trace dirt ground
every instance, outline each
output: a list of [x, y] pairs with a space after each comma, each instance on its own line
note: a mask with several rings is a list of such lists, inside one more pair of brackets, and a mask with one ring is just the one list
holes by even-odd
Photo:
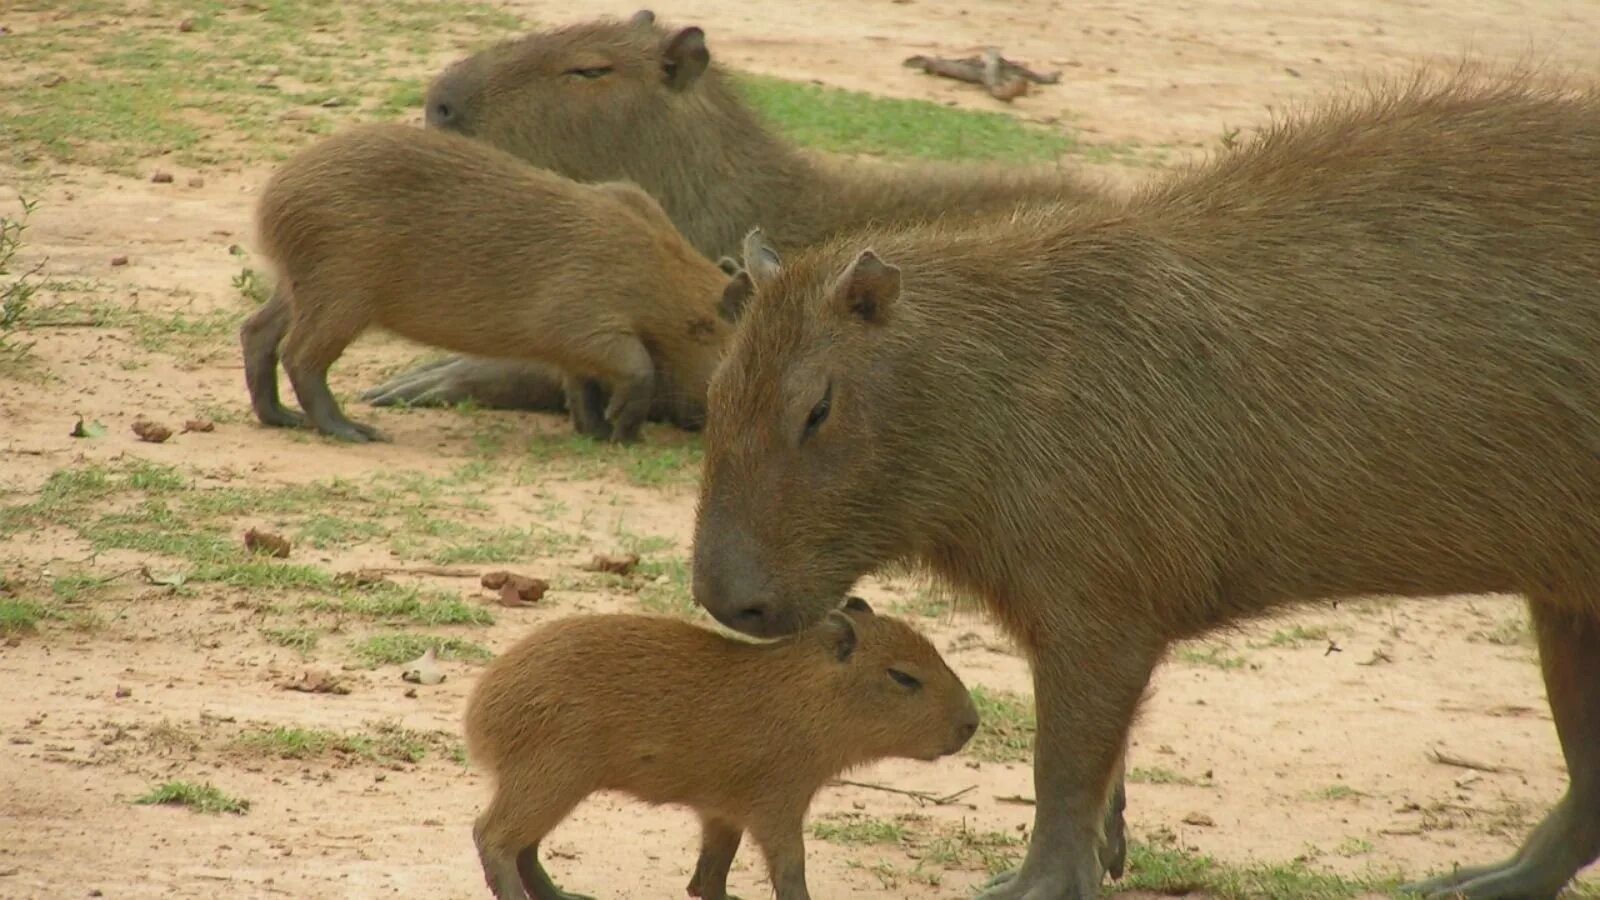
[[[367, 621], [307, 619], [328, 635], [308, 656], [263, 637], [274, 613], [222, 583], [164, 587], [136, 574], [153, 557], [130, 548], [98, 553], [71, 529], [50, 526], [0, 538], [0, 565], [14, 595], [60, 598], [63, 572], [107, 577], [94, 597], [92, 627], [52, 620], [0, 648], [0, 897], [485, 897], [468, 829], [486, 793], [482, 777], [452, 757], [475, 664], [446, 660], [442, 685], [406, 685], [398, 665], [354, 666], [339, 649], [373, 630]], [[1316, 607], [1181, 651], [1162, 669], [1132, 745], [1128, 819], [1136, 840], [1237, 866], [1295, 864], [1352, 877], [1481, 862], [1507, 855], [1565, 786], [1523, 609], [1515, 598], [1481, 597], [1429, 604], [1380, 600]], [[937, 0], [685, 1], [658, 14], [707, 28], [712, 53], [735, 68], [977, 109], [1000, 106], [973, 89], [901, 67], [910, 53], [965, 55], [987, 45], [1064, 76], [1010, 107], [1023, 118], [1078, 128], [1100, 170], [1131, 183], [1266, 119], [1270, 110], [1357, 77], [1466, 53], [1490, 59], [1536, 58], [1582, 69], [1600, 62], [1600, 5], [1590, 2], [1147, 3]], [[349, 408], [394, 436], [392, 445], [352, 447], [258, 428], [251, 419], [231, 334], [152, 355], [129, 329], [52, 327], [28, 335], [52, 381], [0, 379], [0, 487], [4, 504], [38, 498], [55, 471], [147, 461], [177, 468], [202, 488], [368, 482], [378, 472], [447, 481], [469, 465], [490, 470], [468, 518], [485, 529], [539, 527], [562, 537], [504, 567], [551, 579], [551, 594], [529, 609], [493, 607], [493, 626], [420, 628], [502, 649], [536, 623], [576, 612], [638, 608], [639, 584], [585, 579], [579, 565], [593, 554], [644, 541], [660, 559], [683, 559], [691, 538], [693, 476], [650, 479], [607, 457], [535, 459], [483, 452], [484, 433], [507, 447], [561, 447], [562, 419], [509, 413]], [[65, 299], [76, 282], [107, 286], [116, 303], [197, 312], [239, 308], [232, 243], [248, 246], [252, 200], [268, 169], [174, 171], [173, 184], [52, 165], [23, 255], [47, 262], [53, 285], [36, 302]], [[809, 872], [816, 896], [964, 897], [1031, 824], [1029, 765], [963, 755], [932, 764], [893, 761], [852, 774], [852, 780], [954, 800], [943, 803], [866, 787], [828, 788], [812, 811], [821, 823], [888, 823], [911, 837], [883, 842], [846, 827], [809, 839]], [[545, 855], [559, 883], [603, 897], [677, 897], [690, 876], [697, 833], [687, 813], [596, 796], [550, 839]], [[912, 582], [882, 580], [863, 592], [882, 607], [912, 610], [969, 684], [1027, 695], [1027, 670], [980, 615], [942, 611]], [[241, 751], [240, 734], [278, 724], [346, 733], [393, 722], [433, 748], [419, 763], [339, 752], [290, 758]], [[374, 336], [335, 367], [335, 388], [348, 397], [413, 359], [416, 348]], [[247, 815], [211, 815], [130, 801], [173, 779], [210, 783], [251, 803]], [[396, 563], [381, 542], [347, 542], [323, 551], [299, 540], [291, 558], [337, 571]], [[531, 23], [633, 11], [633, 4], [502, 3]], [[217, 429], [143, 444], [129, 430], [138, 414], [173, 424], [209, 417]], [[337, 672], [349, 695], [299, 693], [278, 686], [307, 664]], [[485, 603], [475, 580], [411, 573], [395, 579]], [[747, 846], [736, 863], [733, 890], [753, 897], [768, 891], [759, 861]], [[283, 529], [287, 514], [264, 508], [230, 513], [229, 528]], [[655, 428], [646, 439], [693, 457], [687, 439]], [[78, 415], [108, 430], [92, 441], [67, 436]]]

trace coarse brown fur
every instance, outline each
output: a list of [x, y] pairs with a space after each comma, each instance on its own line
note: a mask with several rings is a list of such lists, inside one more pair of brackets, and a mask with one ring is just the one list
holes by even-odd
[[827, 781], [849, 768], [887, 757], [931, 759], [959, 751], [976, 729], [979, 717], [969, 693], [926, 638], [898, 619], [876, 616], [865, 602], [854, 598], [815, 627], [786, 640], [763, 644], [740, 640], [675, 619], [634, 615], [573, 616], [542, 627], [489, 664], [470, 697], [465, 726], [470, 757], [495, 778], [494, 797], [473, 828], [487, 882], [500, 900], [562, 898], [536, 858], [538, 843], [588, 795], [599, 790], [622, 791], [650, 803], [690, 806], [701, 818], [704, 843], [688, 893], [706, 900], [723, 900], [730, 863], [746, 829], [764, 853], [778, 900], [805, 898], [803, 819], [813, 797]]
[[895, 559], [914, 560], [978, 596], [1030, 655], [1039, 715], [1035, 833], [1023, 867], [992, 885], [984, 898], [1090, 898], [1097, 892], [1096, 829], [1135, 706], [1170, 643], [1299, 601], [1377, 594], [1424, 596], [1521, 591], [1530, 601], [1550, 702], [1572, 780], [1567, 794], [1510, 861], [1443, 876], [1416, 888], [1435, 897], [1549, 897], [1600, 852], [1600, 92], [1546, 87], [1523, 75], [1486, 80], [1462, 75], [1384, 86], [1276, 124], [1251, 144], [1116, 202], [1024, 212], [1002, 225], [867, 231], [780, 259], [745, 254], [757, 291], [711, 388], [694, 564], [694, 596], [723, 622], [754, 634], [783, 634], [810, 623], [862, 576]]
[[[628, 21], [597, 20], [534, 33], [498, 44], [450, 66], [429, 88], [425, 108], [429, 126], [474, 136], [540, 166], [581, 181], [628, 180], [657, 198], [689, 242], [710, 258], [736, 253], [745, 231], [760, 225], [785, 247], [807, 246], [849, 227], [1008, 212], [1026, 200], [1085, 200], [1103, 191], [1074, 174], [1049, 168], [1017, 171], [1015, 166], [925, 163], [914, 165], [829, 161], [804, 153], [772, 132], [744, 102], [727, 73], [711, 59], [699, 27], [669, 29], [643, 13]], [[563, 397], [538, 366], [467, 358], [451, 360], [408, 372], [364, 395], [374, 403], [449, 403], [471, 398], [487, 406], [559, 409]]]
[[[364, 329], [376, 324], [424, 344], [500, 358], [540, 360], [567, 374], [570, 390], [586, 399], [571, 405], [575, 423], [585, 434], [631, 442], [655, 402], [680, 425], [696, 427], [703, 414], [705, 388], [730, 331], [715, 311], [730, 277], [687, 244], [651, 197], [628, 183], [582, 184], [533, 167], [494, 147], [456, 135], [398, 125], [371, 125], [351, 129], [308, 148], [283, 165], [269, 181], [258, 206], [258, 227], [264, 253], [279, 267], [279, 285], [269, 302], [242, 327], [247, 380], [257, 417], [267, 425], [299, 425], [303, 418], [280, 406], [276, 378], [278, 351], [308, 419], [323, 432], [357, 442], [382, 436], [344, 417], [327, 389], [326, 370]], [[611, 387], [609, 407], [605, 407], [593, 382]]]

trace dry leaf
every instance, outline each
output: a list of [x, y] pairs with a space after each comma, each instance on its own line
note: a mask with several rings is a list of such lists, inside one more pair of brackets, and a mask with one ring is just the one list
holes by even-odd
[[132, 430], [142, 441], [154, 443], [163, 443], [172, 436], [171, 428], [140, 418], [132, 424]]
[[308, 693], [326, 693], [342, 695], [350, 694], [350, 688], [341, 682], [336, 675], [325, 670], [310, 668], [301, 671], [297, 676], [279, 685], [282, 689]]
[[291, 543], [286, 539], [277, 535], [252, 528], [245, 533], [244, 542], [247, 550], [254, 553], [264, 553], [277, 558], [286, 558], [290, 555]]
[[360, 569], [339, 573], [334, 578], [335, 584], [347, 587], [365, 587], [379, 584], [388, 583], [389, 579], [381, 572], [368, 569]]
[[169, 173], [161, 171], [153, 173], [150, 180], [154, 183], [173, 183], [173, 175]]
[[215, 431], [215, 424], [209, 420], [199, 419], [186, 420], [182, 431], [186, 433], [193, 432], [203, 432], [207, 433]]
[[1215, 821], [1209, 816], [1203, 813], [1195, 812], [1191, 812], [1182, 819], [1183, 823], [1200, 827], [1215, 827]]
[[511, 573], [506, 571], [493, 571], [482, 575], [481, 583], [485, 588], [499, 592], [499, 604], [510, 607], [520, 607], [530, 605], [542, 598], [550, 586], [546, 580]]
[[86, 424], [84, 419], [79, 417], [69, 435], [75, 438], [92, 438], [102, 436], [105, 432], [105, 426], [97, 421]]
[[627, 575], [639, 564], [640, 558], [638, 554], [631, 553], [624, 555], [607, 555], [603, 554], [594, 556], [590, 563], [583, 567], [588, 571], [608, 573], [619, 575]]

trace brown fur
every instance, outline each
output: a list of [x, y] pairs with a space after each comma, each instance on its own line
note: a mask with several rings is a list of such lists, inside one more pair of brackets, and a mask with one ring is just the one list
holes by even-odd
[[[768, 129], [740, 97], [727, 74], [710, 57], [699, 28], [668, 29], [648, 17], [627, 21], [599, 20], [531, 34], [496, 45], [451, 66], [431, 84], [425, 106], [430, 126], [475, 136], [537, 165], [581, 181], [628, 180], [658, 199], [688, 241], [710, 258], [735, 253], [746, 230], [761, 225], [785, 248], [809, 245], [847, 228], [1008, 211], [1024, 200], [1086, 200], [1100, 191], [1075, 175], [1047, 168], [1018, 172], [1014, 166], [928, 163], [906, 166], [861, 162], [829, 162], [803, 153]], [[465, 358], [409, 372], [364, 395], [378, 404], [455, 402], [469, 397], [488, 405], [558, 410], [562, 397], [537, 367]]]
[[746, 256], [757, 290], [711, 389], [694, 565], [695, 597], [724, 623], [755, 634], [778, 635], [809, 624], [860, 577], [895, 559], [917, 561], [981, 598], [1031, 656], [1039, 713], [1036, 828], [1026, 863], [985, 898], [1087, 898], [1096, 895], [1095, 831], [1136, 704], [1169, 644], [1298, 601], [1375, 594], [1430, 596], [1507, 591], [1527, 594], [1572, 788], [1514, 859], [1419, 885], [1432, 896], [1548, 897], [1600, 852], [1600, 92], [1559, 92], [1518, 76], [1489, 84], [1464, 77], [1386, 87], [1277, 124], [1251, 145], [1117, 202], [1030, 210], [1001, 225], [870, 231], [763, 264]]
[[[693, 427], [703, 415], [704, 391], [730, 329], [715, 312], [729, 276], [686, 244], [654, 200], [634, 186], [616, 183], [584, 185], [533, 167], [491, 146], [456, 135], [396, 125], [357, 127], [307, 148], [276, 171], [259, 200], [258, 225], [264, 253], [279, 266], [280, 288], [242, 329], [248, 383], [257, 415], [265, 425], [294, 425], [301, 419], [278, 403], [275, 366], [280, 339], [285, 368], [310, 421], [323, 432], [351, 440], [374, 439], [375, 431], [345, 419], [326, 389], [326, 369], [371, 324], [433, 346], [503, 358], [540, 360], [569, 375], [570, 390], [594, 401], [571, 404], [575, 422], [584, 433], [629, 442], [658, 396], [676, 422]], [[603, 416], [592, 379], [613, 389]]]
[[[652, 804], [678, 804], [694, 808], [703, 823], [703, 845], [689, 895], [722, 900], [729, 866], [746, 829], [763, 851], [779, 900], [806, 898], [802, 825], [812, 798], [825, 783], [846, 769], [887, 757], [931, 759], [959, 751], [977, 727], [977, 711], [966, 689], [926, 639], [900, 620], [876, 616], [863, 601], [854, 600], [810, 630], [784, 641], [760, 644], [739, 640], [677, 620], [639, 615], [573, 616], [542, 627], [491, 663], [473, 690], [465, 721], [470, 757], [495, 777], [495, 795], [473, 829], [489, 886], [501, 900], [562, 897], [537, 861], [537, 844], [585, 797], [598, 790], [623, 791]], [[890, 670], [918, 679], [920, 686], [904, 685]]]

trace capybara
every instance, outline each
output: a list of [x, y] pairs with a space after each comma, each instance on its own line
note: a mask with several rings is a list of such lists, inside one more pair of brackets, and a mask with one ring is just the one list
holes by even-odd
[[688, 805], [702, 820], [702, 847], [688, 893], [706, 900], [724, 900], [728, 871], [745, 830], [763, 851], [778, 900], [807, 898], [802, 822], [813, 797], [828, 780], [850, 768], [890, 756], [929, 760], [959, 751], [976, 731], [979, 719], [972, 697], [927, 639], [899, 619], [876, 616], [865, 601], [853, 597], [814, 627], [784, 641], [748, 642], [674, 619], [639, 615], [590, 615], [565, 618], [541, 628], [490, 663], [472, 692], [465, 725], [469, 755], [495, 779], [494, 797], [475, 823], [474, 835], [487, 882], [499, 900], [564, 898], [537, 859], [538, 843], [588, 795], [599, 790], [623, 791], [649, 803]]
[[984, 898], [1092, 898], [1097, 892], [1096, 834], [1134, 710], [1170, 644], [1299, 601], [1380, 594], [1423, 597], [1517, 591], [1528, 598], [1553, 716], [1571, 777], [1569, 791], [1513, 858], [1412, 886], [1429, 897], [1551, 897], [1600, 851], [1600, 91], [1558, 88], [1517, 72], [1492, 79], [1470, 68], [1449, 77], [1390, 82], [1280, 120], [1248, 145], [1115, 201], [1021, 212], [1006, 224], [871, 230], [791, 255], [745, 254], [756, 288], [710, 389], [693, 566], [694, 597], [724, 624], [760, 636], [805, 628], [865, 575], [892, 561], [919, 563], [981, 599], [1030, 657], [1038, 712], [1035, 831], [1022, 868], [993, 881]]
[[[743, 234], [762, 225], [782, 247], [809, 245], [845, 227], [1010, 210], [1024, 200], [1084, 199], [1103, 191], [1077, 175], [1047, 167], [1017, 172], [1015, 166], [956, 164], [895, 165], [824, 160], [804, 153], [771, 131], [747, 104], [729, 77], [710, 57], [702, 28], [665, 28], [646, 10], [628, 20], [591, 21], [508, 40], [454, 64], [433, 81], [425, 98], [425, 118], [430, 127], [474, 136], [540, 166], [581, 181], [631, 180], [657, 199], [691, 244], [710, 258], [737, 253]], [[374, 404], [447, 404], [470, 399], [488, 407], [560, 410], [564, 395], [550, 372], [534, 363], [456, 357], [410, 370], [362, 395]]]
[[[344, 418], [326, 383], [327, 369], [363, 330], [374, 324], [420, 342], [461, 352], [545, 361], [568, 375], [568, 391], [589, 401], [571, 403], [574, 424], [585, 434], [632, 442], [657, 396], [662, 398], [675, 422], [698, 425], [706, 387], [730, 328], [716, 311], [730, 282], [727, 273], [687, 244], [653, 199], [629, 183], [582, 184], [539, 169], [485, 143], [449, 133], [391, 124], [356, 127], [311, 146], [283, 165], [269, 181], [258, 206], [258, 228], [263, 249], [280, 271], [274, 295], [241, 329], [247, 380], [257, 417], [267, 425], [298, 426], [307, 418], [320, 432], [355, 442], [382, 438], [373, 428]], [[306, 416], [281, 406], [275, 373], [280, 341], [283, 364]], [[611, 389], [602, 413], [595, 379]]]

